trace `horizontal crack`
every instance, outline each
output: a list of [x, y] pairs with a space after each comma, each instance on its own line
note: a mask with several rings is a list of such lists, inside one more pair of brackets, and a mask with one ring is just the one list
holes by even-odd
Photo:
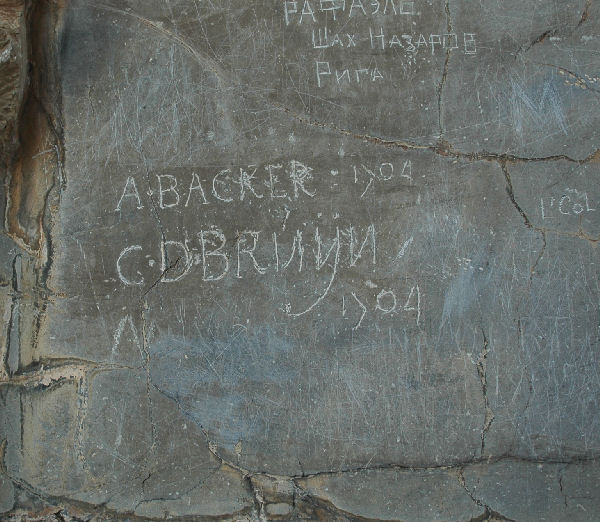
[[304, 117], [295, 113], [285, 106], [275, 105], [278, 109], [288, 114], [301, 123], [331, 131], [359, 140], [384, 146], [395, 147], [408, 151], [429, 151], [441, 156], [472, 161], [486, 161], [502, 163], [520, 163], [565, 161], [581, 165], [600, 160], [600, 148], [581, 160], [563, 154], [535, 157], [528, 157], [509, 154], [483, 151], [467, 153], [455, 150], [452, 144], [440, 138], [435, 145], [420, 145], [403, 140], [386, 139], [366, 134], [360, 134], [340, 127], [333, 123], [328, 123]]
[[477, 458], [453, 464], [446, 465], [424, 466], [412, 466], [393, 464], [389, 464], [362, 466], [337, 470], [326, 471], [322, 471], [300, 475], [294, 475], [286, 478], [295, 479], [308, 478], [329, 475], [338, 475], [346, 473], [355, 473], [363, 471], [370, 471], [391, 470], [417, 472], [440, 471], [447, 471], [458, 470], [483, 464], [494, 464], [506, 461], [528, 463], [534, 465], [539, 465], [544, 464], [549, 465], [556, 464], [595, 463], [600, 459], [600, 455], [596, 455], [588, 457], [574, 457], [571, 459], [551, 459], [529, 458], [520, 456], [508, 455], [494, 457], [490, 456]]
[[104, 364], [78, 359], [50, 359], [41, 361], [22, 369], [7, 377], [0, 379], [0, 386], [15, 386], [29, 389], [34, 388], [47, 388], [61, 382], [75, 382], [84, 377], [91, 372], [95, 373], [99, 372], [135, 368], [122, 365], [110, 364]]
[[439, 471], [463, 469], [467, 466], [473, 466], [481, 464], [492, 464], [505, 461], [511, 461], [535, 464], [559, 464], [594, 463], [600, 459], [600, 453], [586, 456], [577, 456], [566, 459], [540, 458], [532, 458], [516, 455], [505, 454], [505, 455], [480, 457], [454, 463], [429, 466], [407, 465], [394, 463], [384, 464], [372, 464], [360, 466], [289, 475], [284, 475], [248, 469], [221, 456], [218, 452], [218, 445], [210, 439], [208, 431], [182, 407], [178, 399], [165, 392], [154, 384], [154, 388], [165, 397], [173, 401], [182, 415], [199, 426], [206, 440], [210, 453], [223, 464], [239, 472], [243, 478], [254, 476], [262, 476], [280, 480], [291, 480], [315, 477], [327, 475], [337, 475], [347, 473], [355, 473], [363, 471], [391, 470], [404, 471]]

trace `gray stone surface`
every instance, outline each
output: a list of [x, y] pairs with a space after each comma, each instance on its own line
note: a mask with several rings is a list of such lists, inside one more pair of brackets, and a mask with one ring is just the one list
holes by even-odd
[[9, 511], [14, 507], [15, 499], [15, 495], [14, 486], [12, 482], [7, 477], [0, 476], [0, 513], [5, 513]]
[[[591, 492], [598, 487], [597, 466], [583, 463], [577, 465], [540, 463], [516, 461], [506, 461], [494, 464], [477, 466], [464, 472], [464, 484], [473, 497], [493, 511], [513, 520], [588, 520], [597, 514], [597, 494]], [[569, 479], [564, 479], [568, 473]]]
[[456, 471], [434, 470], [372, 470], [313, 477], [299, 481], [300, 485], [310, 494], [325, 499], [342, 511], [370, 519], [385, 520], [470, 520], [484, 514], [485, 508], [476, 504], [470, 497], [460, 482]]
[[40, 2], [28, 10], [11, 12], [13, 33], [19, 19], [29, 46], [12, 46], [10, 94], [0, 98], [4, 120], [2, 204], [4, 233], [0, 238], [0, 442], [0, 506], [11, 518], [152, 519], [175, 517], [242, 520], [348, 520], [593, 519], [598, 517], [599, 284], [597, 254], [600, 212], [598, 121], [600, 13], [594, 2], [390, 0], [173, 0]]

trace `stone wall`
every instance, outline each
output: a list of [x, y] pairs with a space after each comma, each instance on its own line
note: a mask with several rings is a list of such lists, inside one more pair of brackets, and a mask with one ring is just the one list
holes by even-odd
[[593, 520], [600, 515], [599, 398], [600, 287], [597, 254], [600, 215], [599, 156], [600, 7], [591, 1], [341, 0], [8, 0], [0, 3], [0, 132], [2, 233], [0, 239], [0, 511], [6, 520], [566, 520]]

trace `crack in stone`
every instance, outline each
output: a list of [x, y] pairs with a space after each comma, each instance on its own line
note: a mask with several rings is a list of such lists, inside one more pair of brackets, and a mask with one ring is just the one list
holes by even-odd
[[181, 255], [172, 263], [164, 269], [160, 275], [148, 288], [143, 294], [141, 298], [142, 299], [146, 297], [148, 293], [160, 283], [168, 272], [173, 269], [177, 267], [178, 264], [181, 259]]
[[522, 218], [526, 227], [539, 233], [540, 233], [542, 240], [542, 247], [535, 261], [530, 269], [530, 283], [531, 285], [533, 276], [536, 272], [537, 267], [545, 252], [547, 244], [546, 233], [546, 229], [533, 225], [525, 212], [519, 204], [517, 203], [511, 178], [505, 161], [500, 164], [506, 183], [506, 190], [511, 202]]
[[[451, 50], [449, 47], [446, 52], [442, 76], [437, 88], [438, 100], [438, 116], [439, 136], [440, 140], [444, 135], [444, 131], [442, 107], [442, 101], [443, 91], [447, 77]], [[450, 13], [449, 0], [445, 0], [445, 10], [447, 22], [447, 34], [452, 34], [453, 33]]]
[[[181, 499], [196, 489], [202, 487], [205, 482], [219, 472], [222, 466], [216, 465], [207, 476], [196, 482], [187, 488], [177, 493], [176, 495], [168, 497], [156, 497], [140, 499], [133, 508], [133, 512], [136, 512], [139, 506], [156, 502], [170, 502]], [[159, 471], [155, 471], [153, 472], [149, 472], [142, 482], [141, 484], [142, 488], [142, 494], [145, 495], [146, 482]]]
[[[549, 459], [531, 458], [505, 454], [507, 455], [479, 457], [466, 461], [453, 464], [428, 466], [413, 466], [394, 464], [386, 464], [363, 466], [327, 471], [320, 471], [301, 475], [283, 476], [278, 478], [295, 480], [297, 479], [310, 478], [331, 475], [340, 475], [348, 473], [352, 474], [367, 471], [379, 471], [390, 470], [403, 472], [444, 471], [450, 471], [463, 469], [466, 467], [473, 467], [482, 464], [491, 464], [500, 463], [505, 461], [529, 463], [530, 464], [558, 464], [593, 463], [600, 460], [600, 454], [595, 456], [585, 457], [576, 457], [566, 460], [547, 458]], [[256, 473], [248, 472], [254, 475], [267, 475], [263, 473]]]
[[[155, 518], [144, 517], [136, 515], [134, 511], [121, 511], [112, 509], [107, 507], [107, 502], [95, 504], [77, 500], [71, 499], [67, 497], [47, 494], [23, 480], [8, 473], [4, 474], [13, 484], [16, 487], [39, 500], [46, 505], [40, 512], [29, 512], [19, 508], [15, 508], [10, 512], [3, 514], [8, 517], [16, 517], [8, 520], [41, 520], [37, 517], [42, 517], [46, 521], [48, 516], [55, 516], [57, 508], [60, 513], [64, 516], [68, 515], [69, 520], [83, 520], [77, 517], [85, 517], [92, 520], [133, 520], [138, 521], [159, 520], [163, 520], [163, 517]], [[224, 514], [222, 518], [224, 519], [230, 515]]]
[[19, 331], [17, 325], [19, 318], [19, 307], [22, 296], [20, 285], [21, 280], [20, 273], [20, 265], [21, 255], [17, 254], [13, 260], [12, 266], [11, 289], [11, 303], [9, 311], [6, 332], [6, 338], [3, 344], [0, 356], [0, 381], [8, 379], [10, 372], [9, 358], [12, 350], [18, 348], [18, 339], [13, 339], [15, 332], [18, 336]]
[[484, 513], [482, 515], [470, 520], [469, 522], [476, 522], [490, 520], [490, 519], [497, 520], [503, 520], [513, 522], [515, 521], [491, 509], [487, 504], [483, 503], [480, 499], [476, 498], [467, 486], [464, 474], [464, 469], [458, 469], [458, 481], [469, 497], [476, 505], [484, 509]]
[[[301, 501], [310, 505], [311, 507], [323, 512], [323, 516], [319, 517], [319, 520], [330, 520], [334, 515], [336, 521], [348, 521], [357, 522], [361, 521], [378, 522], [381, 520], [379, 519], [367, 518], [344, 510], [337, 506], [331, 501], [313, 494], [307, 491], [301, 486], [294, 481], [294, 491], [299, 493], [299, 497]], [[324, 515], [328, 518], [323, 518]]]
[[588, 242], [595, 248], [600, 240], [600, 237], [596, 238], [592, 237], [583, 230], [580, 218], [578, 231], [574, 233], [541, 227], [534, 225], [525, 212], [516, 200], [510, 174], [508, 170], [506, 161], [501, 161], [500, 165], [506, 181], [506, 190], [511, 202], [522, 218], [526, 227], [539, 233], [542, 240], [542, 246], [535, 261], [530, 268], [530, 285], [547, 247], [547, 234], [549, 233], [564, 237], [569, 237], [581, 239]]
[[[505, 460], [529, 462], [533, 464], [550, 463], [560, 463], [555, 461], [545, 460], [538, 460], [510, 457], [479, 459], [456, 466], [439, 466], [428, 468], [388, 466], [374, 466], [367, 468], [356, 468], [343, 471], [323, 472], [299, 476], [280, 476], [263, 473], [252, 473], [223, 459], [216, 451], [216, 444], [208, 442], [210, 451], [221, 464], [213, 473], [224, 465], [237, 471], [245, 482], [253, 497], [253, 508], [251, 512], [255, 520], [262, 521], [268, 520], [265, 510], [266, 503], [263, 493], [253, 479], [253, 477], [266, 477], [282, 480], [290, 481], [294, 492], [293, 504], [296, 509], [297, 497], [305, 501], [310, 500], [310, 504], [326, 510], [330, 515], [349, 516], [349, 520], [372, 520], [341, 510], [326, 500], [309, 493], [296, 482], [299, 479], [332, 474], [337, 475], [344, 473], [354, 473], [358, 471], [391, 469], [403, 471], [457, 471], [459, 483], [473, 502], [484, 509], [484, 514], [473, 519], [472, 522], [492, 519], [512, 521], [513, 520], [493, 510], [474, 495], [466, 485], [464, 474], [466, 468], [485, 463], [495, 463]], [[42, 491], [19, 478], [11, 475], [6, 469], [4, 462], [4, 454], [6, 447], [6, 439], [0, 443], [0, 469], [13, 483], [46, 503], [66, 511], [72, 509], [76, 512], [93, 513], [98, 516], [104, 515], [119, 518], [126, 516], [134, 520], [154, 520], [147, 517], [141, 517], [135, 514], [135, 508], [131, 511], [116, 511], [106, 508], [108, 501], [100, 504], [92, 504], [74, 500], [64, 497], [48, 495]], [[577, 459], [567, 462], [559, 462], [567, 466], [573, 463], [593, 463], [600, 459], [600, 456], [596, 458]], [[163, 500], [173, 500], [159, 498], [143, 500], [137, 503], [136, 507], [144, 503]], [[215, 518], [221, 520], [232, 515], [224, 514]]]
[[513, 163], [533, 163], [565, 161], [581, 165], [600, 161], [600, 147], [581, 160], [564, 154], [535, 157], [520, 156], [512, 154], [488, 152], [484, 150], [477, 152], [464, 152], [455, 150], [453, 145], [444, 139], [439, 139], [435, 145], [421, 145], [404, 140], [396, 139], [387, 139], [367, 134], [360, 134], [348, 129], [342, 128], [332, 122], [323, 122], [294, 113], [291, 109], [279, 104], [274, 104], [277, 109], [289, 115], [302, 124], [336, 132], [342, 135], [365, 142], [383, 146], [399, 148], [406, 151], [428, 151], [441, 156], [456, 159], [463, 159], [469, 161], [481, 161], [496, 162], [500, 164]]
[[[166, 237], [157, 204], [151, 187], [150, 176], [150, 170], [147, 164], [146, 159], [141, 150], [137, 152], [141, 157], [143, 161], [145, 169], [146, 177], [146, 181], [148, 188], [148, 193], [151, 204], [152, 212], [158, 224], [158, 228], [160, 229], [161, 241], [161, 245], [164, 245], [166, 241]], [[165, 275], [162, 273], [160, 279]], [[166, 252], [165, 255], [166, 258]]]
[[558, 477], [559, 487], [560, 491], [564, 499], [564, 503], [565, 507], [568, 507], [568, 503], [567, 496], [563, 489], [563, 474], [566, 469], [567, 469], [568, 465], [559, 470], [559, 479]]
[[568, 69], [564, 67], [552, 64], [546, 63], [538, 63], [538, 65], [554, 68], [554, 69], [558, 70], [559, 74], [568, 76], [575, 81], [574, 85], [578, 87], [589, 91], [597, 95], [600, 95], [600, 90], [591, 86], [588, 79], [584, 78]]
[[523, 219], [526, 226], [531, 229], [535, 229], [528, 217], [524, 211], [516, 201], [513, 187], [511, 177], [504, 161], [501, 166], [505, 179], [506, 183], [506, 190], [509, 197], [513, 205], [516, 209]]
[[75, 438], [75, 453], [82, 469], [86, 469], [85, 457], [83, 449], [84, 445], [86, 420], [88, 412], [89, 394], [89, 389], [88, 372], [86, 372], [80, 376], [77, 382], [77, 422]]
[[535, 261], [532, 266], [530, 270], [530, 282], [531, 282], [534, 274], [536, 273], [538, 265], [544, 255], [547, 245], [546, 230], [540, 229], [537, 231], [540, 232], [542, 240], [542, 246]]
[[515, 58], [521, 54], [527, 53], [528, 51], [536, 45], [543, 42], [548, 38], [553, 36], [557, 34], [558, 30], [555, 28], [549, 29], [545, 31], [531, 41], [526, 47], [522, 46], [521, 45], [515, 54]]
[[101, 372], [134, 368], [126, 366], [114, 364], [104, 364], [83, 360], [72, 358], [74, 359], [54, 359], [42, 360], [20, 370], [5, 378], [0, 379], [0, 387], [5, 386], [14, 386], [25, 389], [47, 389], [59, 384], [68, 382], [72, 383], [77, 382], [86, 377], [91, 373], [95, 374]]
[[454, 463], [444, 464], [438, 464], [431, 466], [405, 465], [396, 463], [372, 464], [331, 470], [327, 470], [291, 475], [281, 475], [259, 471], [250, 470], [221, 456], [218, 452], [218, 445], [212, 441], [208, 432], [202, 425], [183, 408], [179, 400], [160, 389], [157, 385], [153, 384], [154, 388], [165, 397], [173, 401], [182, 415], [197, 425], [202, 432], [211, 454], [223, 464], [239, 472], [243, 477], [250, 476], [262, 476], [280, 480], [290, 480], [317, 477], [327, 475], [337, 475], [347, 473], [355, 473], [364, 471], [385, 470], [408, 471], [421, 471], [454, 470], [485, 463], [487, 464], [508, 461], [522, 462], [534, 464], [568, 464], [597, 462], [600, 458], [600, 453], [573, 457], [566, 459], [529, 457], [507, 454], [495, 456], [480, 457]]
[[[152, 517], [136, 515], [135, 509], [143, 503], [161, 499], [153, 499], [138, 502], [134, 509], [128, 511], [124, 510], [117, 510], [107, 507], [110, 500], [96, 504], [69, 498], [64, 496], [52, 495], [46, 493], [22, 479], [13, 475], [5, 467], [5, 452], [8, 441], [4, 440], [0, 444], [0, 472], [18, 488], [41, 501], [50, 508], [51, 514], [55, 514], [57, 507], [60, 513], [68, 514], [70, 520], [80, 520], [76, 517], [89, 517], [93, 520], [123, 520], [123, 519], [140, 521], [157, 520], [164, 520], [164, 517]], [[39, 513], [31, 513], [15, 507], [12, 511], [4, 514], [9, 517], [15, 516], [14, 520], [30, 520], [31, 516], [43, 516], [47, 509]], [[247, 507], [240, 511], [235, 513], [224, 513], [218, 516], [206, 518], [213, 520], [230, 520], [232, 516], [237, 521], [237, 516], [246, 515]]]
[[481, 383], [485, 409], [485, 416], [483, 425], [481, 431], [481, 456], [483, 457], [485, 450], [485, 439], [486, 435], [489, 430], [494, 419], [494, 415], [489, 405], [489, 402], [487, 394], [487, 356], [489, 353], [489, 343], [486, 335], [482, 327], [483, 343], [483, 347], [478, 357], [476, 365], [478, 373]]
[[584, 6], [584, 9], [582, 13], [581, 18], [578, 24], [577, 23], [577, 28], [578, 28], [584, 23], [588, 20], [590, 12], [592, 5], [592, 0], [586, 0], [586, 2]]
[[261, 522], [267, 522], [265, 507], [265, 503], [264, 498], [260, 489], [254, 482], [251, 475], [247, 475], [244, 479], [249, 489], [253, 495], [253, 500], [257, 518]]
[[3, 439], [0, 443], [0, 473], [5, 473], [6, 475], [7, 471], [5, 463], [5, 456], [7, 444], [7, 439]]

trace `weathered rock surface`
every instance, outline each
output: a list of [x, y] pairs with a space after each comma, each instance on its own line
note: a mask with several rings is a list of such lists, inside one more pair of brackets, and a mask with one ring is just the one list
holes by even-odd
[[0, 510], [8, 520], [204, 519], [211, 520], [591, 520], [600, 517], [598, 348], [600, 293], [597, 253], [600, 220], [599, 157], [600, 7], [593, 2], [390, 0], [169, 0], [34, 0], [0, 4], [0, 123], [3, 233], [0, 237]]

